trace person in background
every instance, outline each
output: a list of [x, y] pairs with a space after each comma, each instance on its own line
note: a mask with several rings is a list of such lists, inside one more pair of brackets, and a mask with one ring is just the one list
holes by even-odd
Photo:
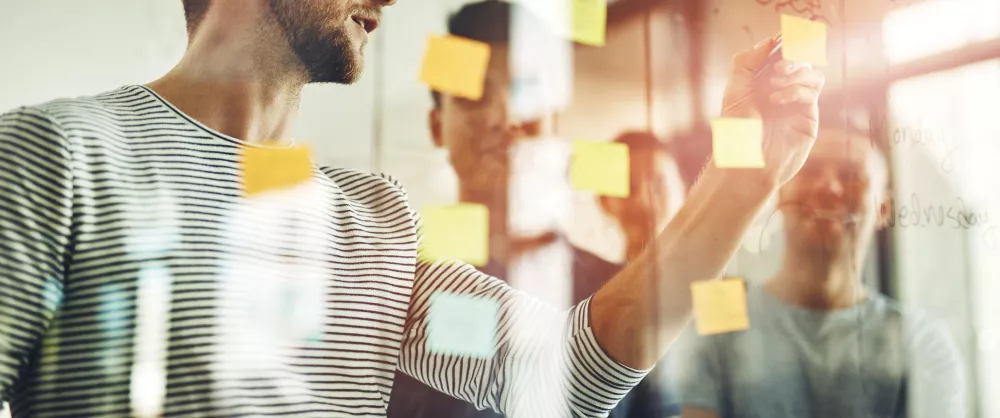
[[[510, 32], [515, 19], [532, 19], [531, 15], [518, 5], [502, 1], [489, 0], [465, 5], [449, 19], [449, 34], [489, 43], [491, 50], [483, 98], [476, 101], [432, 91], [434, 105], [429, 114], [431, 135], [435, 145], [448, 151], [450, 163], [458, 179], [460, 202], [486, 205], [490, 215], [489, 263], [480, 271], [511, 282], [512, 286], [542, 299], [551, 299], [551, 293], [558, 293], [559, 285], [542, 285], [515, 280], [519, 270], [558, 272], [544, 278], [548, 280], [562, 280], [571, 286], [573, 305], [596, 291], [623, 268], [569, 243], [559, 224], [550, 225], [550, 229], [528, 234], [519, 233], [510, 227], [511, 205], [514, 176], [526, 176], [516, 181], [531, 183], [550, 182], [542, 169], [518, 172], [518, 166], [511, 161], [517, 151], [544, 153], [549, 149], [538, 145], [552, 140], [553, 109], [529, 118], [518, 118], [513, 111], [513, 86], [518, 76], [511, 72], [512, 49]], [[633, 173], [654, 173], [657, 181], [647, 184], [655, 176], [633, 175], [632, 188], [649, 193], [611, 204], [616, 214], [652, 216], [657, 210], [656, 225], [665, 226], [668, 203], [679, 207], [680, 202], [668, 202], [663, 170], [653, 167], [670, 156], [653, 151], [654, 147], [640, 133], [640, 138], [628, 141], [627, 145], [635, 145]], [[460, 417], [497, 417], [502, 415], [476, 409], [473, 405], [443, 394], [402, 373], [397, 374], [389, 408], [389, 417], [415, 417], [437, 418]], [[653, 417], [639, 411], [653, 411], [656, 406], [664, 403], [653, 390], [640, 383], [611, 413], [611, 417]], [[644, 225], [645, 231], [636, 231], [634, 222], [625, 222], [628, 234], [641, 233], [643, 241], [648, 241], [661, 229], [652, 224]], [[547, 37], [543, 23], [519, 21], [518, 26], [537, 31], [532, 36]], [[565, 170], [556, 173], [562, 177], [561, 185], [569, 189]], [[569, 149], [566, 139], [555, 139], [563, 143], [547, 146]], [[556, 159], [564, 156], [568, 165], [569, 155], [555, 152]]]
[[[685, 333], [668, 358], [670, 374], [683, 407], [683, 418], [802, 417], [966, 417], [963, 364], [953, 339], [943, 325], [919, 313], [902, 309], [884, 295], [865, 287], [860, 276], [865, 255], [876, 229], [886, 225], [889, 193], [889, 167], [886, 154], [858, 129], [821, 129], [815, 148], [799, 173], [779, 190], [778, 208], [783, 214], [786, 242], [784, 260], [779, 272], [761, 285], [749, 284], [747, 292], [751, 329], [708, 337]], [[911, 395], [917, 387], [921, 396]]]
[[[521, 231], [512, 221], [515, 216], [549, 216], [545, 211], [534, 212], [531, 207], [543, 196], [525, 195], [515, 184], [547, 183], [545, 190], [565, 196], [564, 203], [569, 203], [569, 186], [565, 170], [545, 170], [544, 164], [524, 165], [516, 161], [531, 160], [544, 152], [555, 165], [568, 167], [571, 145], [568, 140], [556, 137], [555, 128], [556, 108], [540, 108], [529, 115], [518, 115], [515, 87], [543, 84], [540, 74], [527, 72], [516, 74], [512, 71], [515, 52], [512, 43], [514, 27], [526, 32], [518, 35], [542, 45], [550, 45], [555, 37], [544, 24], [522, 6], [498, 0], [487, 0], [466, 5], [449, 17], [448, 28], [451, 35], [488, 43], [491, 50], [482, 99], [474, 100], [432, 91], [433, 107], [428, 114], [430, 133], [435, 146], [447, 150], [449, 162], [458, 178], [459, 202], [482, 204], [490, 210], [489, 263], [480, 270], [512, 282], [514, 286], [556, 305], [578, 302], [596, 291], [621, 268], [569, 243], [557, 223], [542, 223], [528, 231]], [[552, 264], [553, 259], [563, 259], [572, 268], [555, 270], [569, 272], [573, 277], [548, 277], [549, 281], [563, 280], [570, 284], [572, 301], [559, 299], [558, 285], [549, 286], [520, 282], [510, 277], [523, 270], [520, 266], [531, 266], [526, 270], [537, 271], [540, 264]], [[539, 99], [521, 95], [525, 102]]]

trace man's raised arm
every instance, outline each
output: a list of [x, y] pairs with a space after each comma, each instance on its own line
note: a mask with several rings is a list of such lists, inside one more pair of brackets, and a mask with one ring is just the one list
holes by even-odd
[[[690, 286], [692, 282], [719, 277], [755, 218], [773, 193], [796, 174], [803, 164], [815, 140], [818, 128], [818, 96], [824, 82], [823, 76], [808, 66], [781, 61], [776, 64], [776, 78], [769, 83], [773, 91], [768, 115], [779, 115], [764, 118], [764, 159], [767, 167], [760, 169], [725, 169], [709, 164], [691, 191], [684, 206], [641, 257], [633, 261], [593, 297], [591, 304], [591, 325], [597, 341], [608, 354], [626, 366], [641, 369], [652, 367], [690, 320], [691, 310]], [[767, 59], [774, 41], [770, 38], [753, 49], [736, 55], [733, 61], [733, 70], [723, 103], [722, 117], [760, 118], [761, 113], [753, 99], [753, 74]]]

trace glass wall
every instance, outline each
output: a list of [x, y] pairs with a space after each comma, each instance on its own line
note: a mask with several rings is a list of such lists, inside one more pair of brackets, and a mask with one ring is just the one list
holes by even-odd
[[[364, 57], [366, 71], [355, 85], [309, 85], [303, 91], [293, 136], [311, 149], [316, 164], [389, 174], [406, 188], [410, 207], [423, 214], [467, 204], [484, 206], [489, 249], [477, 267], [554, 306], [566, 309], [589, 297], [643, 251], [680, 208], [713, 151], [711, 120], [719, 115], [733, 55], [780, 31], [781, 15], [801, 16], [828, 27], [826, 85], [821, 100], [820, 142], [861, 137], [868, 148], [845, 145], [841, 165], [816, 167], [817, 177], [847, 175], [809, 198], [849, 214], [825, 220], [846, 231], [860, 224], [862, 210], [879, 218], [856, 235], [861, 261], [850, 260], [846, 277], [793, 264], [809, 262], [795, 227], [802, 213], [787, 213], [788, 194], [777, 193], [756, 220], [726, 270], [726, 277], [745, 278], [750, 329], [705, 337], [692, 324], [652, 372], [611, 416], [647, 417], [854, 416], [956, 416], [1000, 418], [1000, 283], [1000, 24], [998, 0], [715, 0], [709, 1], [619, 0], [608, 3], [604, 45], [534, 36], [539, 26], [549, 28], [567, 9], [524, 0], [524, 15], [512, 15], [503, 39], [479, 39], [492, 46], [483, 99], [469, 100], [434, 93], [420, 78], [431, 36], [485, 30], [489, 15], [471, 23], [450, 21], [470, 0], [400, 0], [388, 9]], [[183, 55], [187, 40], [179, 1], [35, 0], [0, 4], [0, 56], [13, 65], [0, 65], [0, 112], [60, 97], [90, 94], [149, 81], [167, 71]], [[574, 186], [573, 165], [582, 144], [614, 142], [628, 155], [625, 198]], [[388, 415], [418, 416], [419, 400]], [[886, 195], [878, 190], [879, 161], [885, 161]], [[847, 305], [819, 299], [838, 292]], [[423, 393], [397, 379], [397, 390]]]

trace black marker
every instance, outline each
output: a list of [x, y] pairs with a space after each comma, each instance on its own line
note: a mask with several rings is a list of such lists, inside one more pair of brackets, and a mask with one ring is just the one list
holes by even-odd
[[778, 62], [782, 60], [782, 36], [779, 34], [775, 39], [774, 44], [766, 60], [756, 71], [753, 80], [753, 85], [757, 101], [758, 107], [761, 110], [762, 114], [766, 113], [766, 109], [773, 109], [774, 105], [770, 102], [769, 97], [774, 91], [774, 87], [771, 84], [771, 80], [775, 74], [774, 65]]
[[782, 59], [782, 37], [779, 33], [775, 39], [773, 47], [763, 65], [762, 65], [757, 69], [754, 77], [754, 81], [757, 82], [764, 74], [769, 72], [769, 70], [773, 70], [773, 65]]

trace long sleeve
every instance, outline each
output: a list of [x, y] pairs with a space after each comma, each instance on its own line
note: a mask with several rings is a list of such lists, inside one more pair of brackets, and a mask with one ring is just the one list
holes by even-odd
[[63, 268], [71, 230], [72, 186], [69, 151], [65, 144], [65, 135], [54, 121], [39, 109], [26, 108], [0, 116], [0, 398], [8, 399], [17, 383], [19, 373], [28, 363], [31, 352], [36, 348], [58, 309], [62, 298]]
[[[418, 264], [413, 297], [399, 365], [402, 371], [438, 390], [471, 403], [482, 409], [488, 408], [518, 418], [531, 416], [548, 417], [570, 416], [579, 417], [603, 417], [649, 372], [628, 368], [608, 356], [599, 346], [589, 326], [589, 299], [566, 312], [557, 311], [489, 276], [461, 263]], [[428, 317], [432, 294], [446, 292], [480, 297], [497, 302], [499, 306], [495, 356], [486, 358], [464, 357], [431, 352], [427, 347], [428, 331]]]

